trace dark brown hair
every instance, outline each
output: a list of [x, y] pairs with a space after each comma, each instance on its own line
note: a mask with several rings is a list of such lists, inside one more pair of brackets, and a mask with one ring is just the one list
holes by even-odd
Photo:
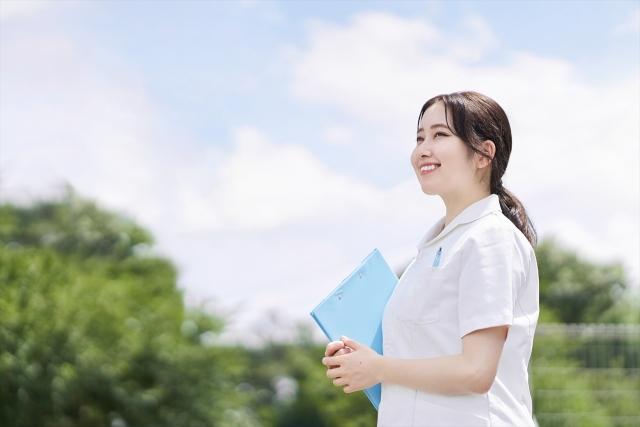
[[[470, 155], [475, 152], [485, 157], [490, 158], [481, 148], [481, 143], [486, 140], [491, 140], [495, 145], [495, 156], [491, 159], [490, 192], [498, 195], [503, 214], [513, 222], [535, 248], [537, 241], [537, 233], [523, 205], [517, 197], [502, 185], [502, 177], [506, 170], [512, 147], [512, 136], [509, 122], [506, 114], [499, 104], [489, 97], [474, 91], [463, 91], [447, 94], [441, 94], [433, 97], [424, 104], [420, 111], [418, 119], [418, 129], [424, 112], [437, 101], [443, 101], [445, 108], [445, 115], [449, 129], [468, 146]], [[448, 117], [451, 113], [453, 126], [450, 125]]]

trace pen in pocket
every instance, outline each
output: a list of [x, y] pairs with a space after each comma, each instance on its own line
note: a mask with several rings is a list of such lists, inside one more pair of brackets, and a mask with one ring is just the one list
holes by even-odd
[[442, 247], [439, 247], [433, 262], [432, 266], [435, 267], [439, 266], [442, 252]]

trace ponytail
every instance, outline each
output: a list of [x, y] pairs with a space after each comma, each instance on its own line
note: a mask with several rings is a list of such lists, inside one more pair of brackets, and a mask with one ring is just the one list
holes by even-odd
[[537, 233], [523, 205], [517, 197], [503, 186], [501, 180], [492, 188], [492, 192], [498, 195], [500, 206], [503, 214], [512, 221], [528, 240], [534, 248], [537, 244]]

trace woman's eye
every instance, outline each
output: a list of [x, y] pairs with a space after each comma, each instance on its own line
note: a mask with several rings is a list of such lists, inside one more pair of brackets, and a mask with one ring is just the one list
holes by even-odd
[[[434, 135], [434, 139], [440, 135], [443, 136], [447, 137], [450, 136], [449, 134], [441, 132], [436, 132]], [[418, 137], [416, 141], [418, 142], [423, 141], [424, 141], [424, 138], [422, 137]]]

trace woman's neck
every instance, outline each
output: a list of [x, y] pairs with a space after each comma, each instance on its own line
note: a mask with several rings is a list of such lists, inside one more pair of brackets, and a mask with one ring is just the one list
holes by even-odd
[[466, 208], [472, 204], [490, 195], [490, 191], [486, 190], [460, 195], [450, 196], [441, 196], [445, 204], [446, 210], [444, 227], [451, 223], [454, 218], [458, 215]]

